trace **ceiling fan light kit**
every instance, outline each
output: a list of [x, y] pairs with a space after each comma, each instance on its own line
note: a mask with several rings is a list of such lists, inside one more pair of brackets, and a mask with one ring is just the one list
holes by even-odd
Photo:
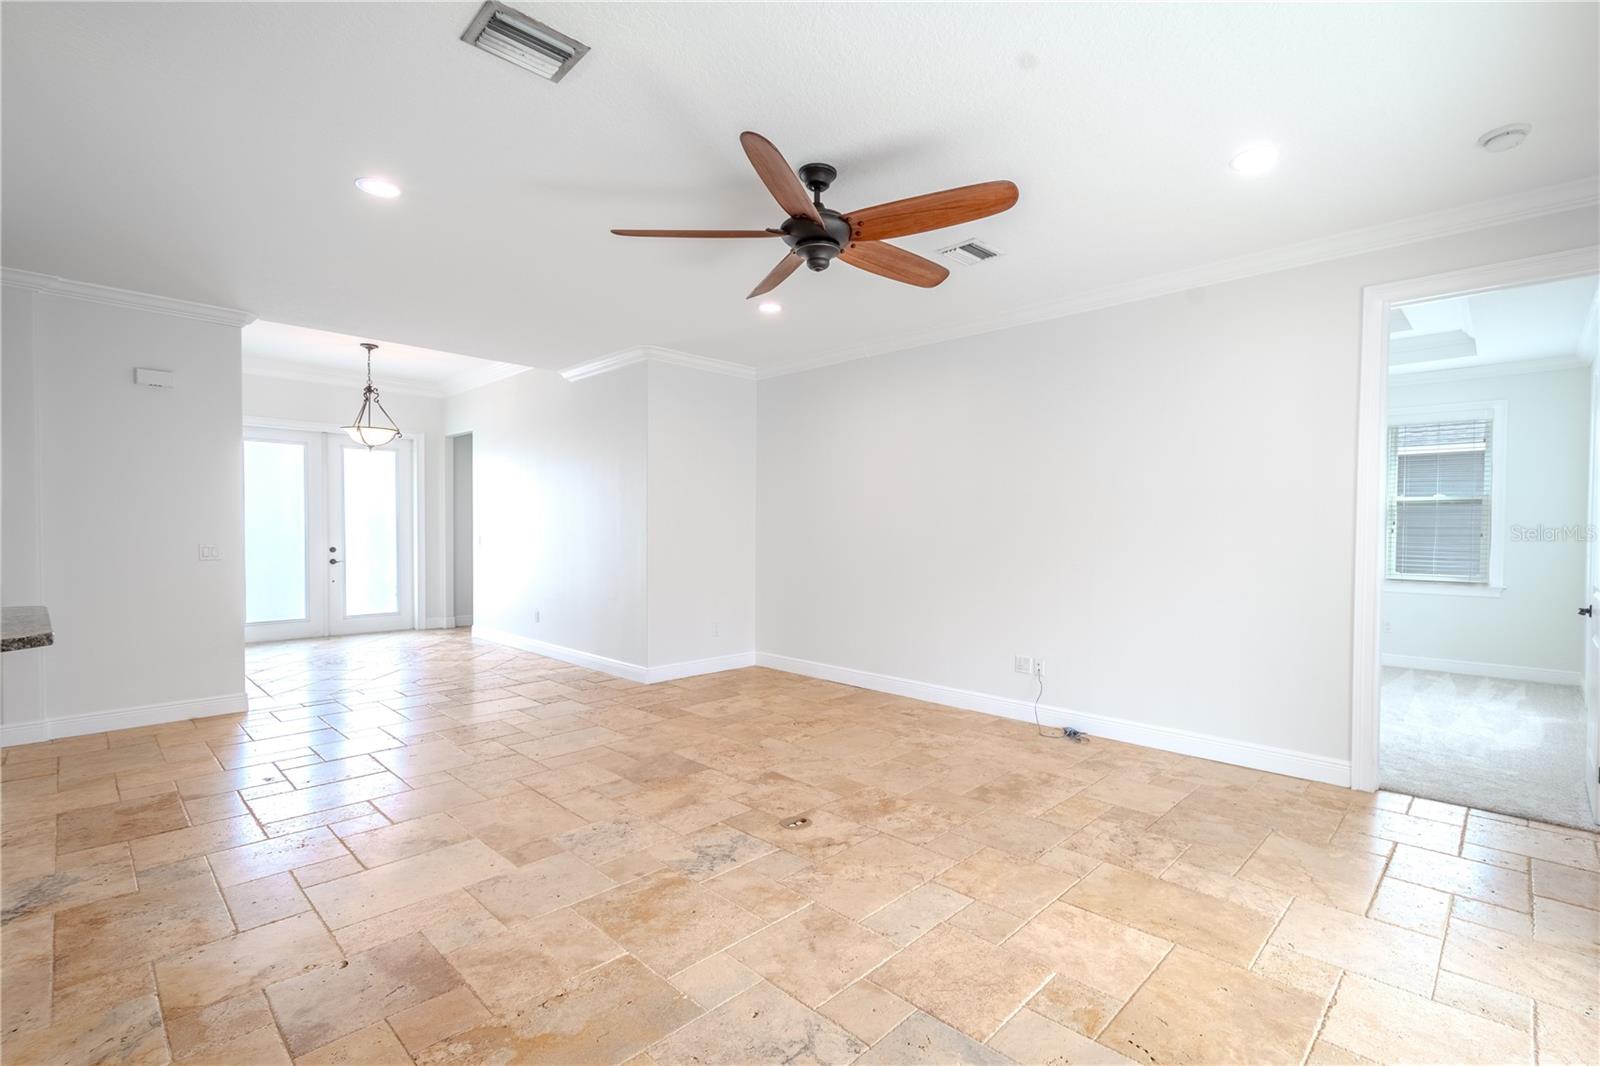
[[823, 205], [822, 196], [839, 176], [831, 164], [812, 162], [793, 170], [775, 146], [759, 134], [747, 131], [741, 135], [741, 144], [763, 184], [788, 216], [780, 227], [761, 230], [674, 230], [612, 229], [620, 236], [688, 238], [782, 238], [791, 250], [746, 297], [753, 298], [774, 290], [804, 263], [812, 272], [826, 270], [836, 258], [861, 270], [918, 287], [931, 288], [945, 280], [949, 272], [944, 266], [885, 242], [888, 238], [903, 237], [968, 222], [1007, 210], [1017, 202], [1018, 188], [1011, 181], [992, 181], [890, 202], [844, 214]]

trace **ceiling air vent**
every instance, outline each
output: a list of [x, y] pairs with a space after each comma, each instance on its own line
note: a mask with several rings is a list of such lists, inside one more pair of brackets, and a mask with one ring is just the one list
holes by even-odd
[[999, 252], [975, 240], [971, 240], [941, 250], [941, 255], [954, 261], [966, 265], [974, 265], [999, 256]]
[[462, 36], [464, 41], [553, 82], [559, 82], [589, 50], [587, 46], [516, 10], [494, 0], [487, 0]]

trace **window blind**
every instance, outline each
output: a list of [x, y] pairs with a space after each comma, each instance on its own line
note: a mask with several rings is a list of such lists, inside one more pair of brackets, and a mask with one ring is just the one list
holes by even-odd
[[1468, 420], [1390, 426], [1388, 448], [1388, 574], [1391, 578], [1486, 583], [1489, 577], [1492, 474], [1491, 419]]

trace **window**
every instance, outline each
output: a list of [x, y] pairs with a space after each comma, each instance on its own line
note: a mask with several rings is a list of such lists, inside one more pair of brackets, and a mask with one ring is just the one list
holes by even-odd
[[1490, 409], [1453, 409], [1395, 415], [1389, 428], [1387, 455], [1387, 576], [1391, 581], [1432, 582], [1461, 586], [1500, 587], [1500, 480], [1504, 451], [1496, 437], [1498, 428], [1503, 430], [1503, 404]]

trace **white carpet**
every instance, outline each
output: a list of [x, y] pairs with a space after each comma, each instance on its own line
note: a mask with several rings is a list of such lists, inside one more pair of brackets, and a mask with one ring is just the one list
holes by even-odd
[[1586, 788], [1585, 711], [1580, 688], [1427, 671], [1384, 668], [1380, 736], [1380, 782], [1384, 789], [1589, 830], [1595, 829]]

